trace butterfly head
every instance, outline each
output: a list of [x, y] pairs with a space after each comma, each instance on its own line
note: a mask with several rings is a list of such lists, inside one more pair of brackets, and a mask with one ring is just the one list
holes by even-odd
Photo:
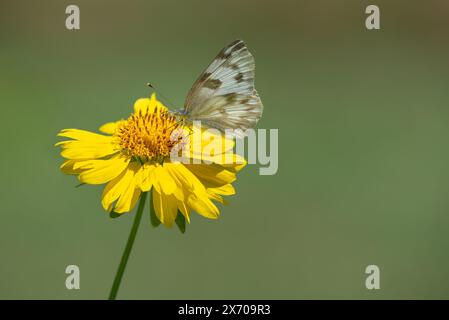
[[179, 125], [190, 128], [192, 123], [189, 116], [185, 111], [184, 109], [176, 109], [172, 111], [170, 111], [170, 114], [174, 116], [176, 120], [176, 124]]
[[175, 117], [178, 122], [182, 122], [182, 124], [186, 124], [188, 117], [189, 119], [188, 115], [184, 109], [176, 109], [172, 111], [169, 112]]

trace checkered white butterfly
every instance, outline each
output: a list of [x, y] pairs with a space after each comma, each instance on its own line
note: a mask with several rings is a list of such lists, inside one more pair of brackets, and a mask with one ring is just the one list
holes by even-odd
[[247, 129], [255, 127], [263, 112], [263, 106], [260, 98], [254, 86], [255, 70], [255, 62], [253, 57], [242, 40], [236, 40], [223, 48], [212, 62], [194, 83], [187, 96], [183, 109], [173, 112], [187, 122], [199, 121], [208, 127], [217, 129], [223, 132], [227, 129], [235, 129], [231, 134], [242, 137]]

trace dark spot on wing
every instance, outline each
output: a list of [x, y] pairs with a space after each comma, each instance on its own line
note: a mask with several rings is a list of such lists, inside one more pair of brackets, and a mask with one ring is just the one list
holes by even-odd
[[198, 80], [199, 82], [203, 82], [207, 80], [210, 77], [211, 73], [207, 72], [206, 72], [202, 74]]
[[208, 80], [204, 82], [203, 86], [214, 90], [219, 88], [221, 86], [222, 82], [218, 79], [208, 79]]
[[229, 93], [222, 96], [225, 97], [228, 104], [230, 104], [236, 101], [237, 95], [236, 93]]
[[244, 42], [240, 40], [235, 40], [229, 45], [221, 50], [217, 56], [217, 58], [223, 59], [225, 60], [229, 58], [232, 54], [234, 52], [239, 50], [245, 46]]
[[245, 45], [243, 41], [239, 40], [237, 42], [232, 49], [232, 52], [237, 51], [244, 47]]
[[221, 50], [217, 56], [217, 59], [227, 60], [231, 55], [231, 51], [227, 52], [228, 50], [228, 48], [225, 48]]
[[248, 103], [250, 99], [248, 98], [246, 98], [242, 100], [241, 103], [241, 104], [245, 104], [244, 105]]
[[234, 78], [238, 83], [242, 82], [243, 81], [243, 77], [244, 77], [242, 73], [239, 72]]
[[233, 70], [238, 70], [239, 68], [240, 67], [236, 64], [230, 64], [230, 68]]

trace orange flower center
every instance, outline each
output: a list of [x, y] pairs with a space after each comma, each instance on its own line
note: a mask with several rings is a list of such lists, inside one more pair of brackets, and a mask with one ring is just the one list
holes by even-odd
[[133, 113], [127, 120], [120, 124], [115, 135], [118, 139], [118, 143], [124, 152], [131, 156], [136, 158], [142, 162], [152, 161], [163, 162], [164, 159], [170, 156], [170, 152], [177, 143], [182, 140], [181, 135], [176, 133], [181, 132], [182, 125], [177, 121], [176, 117], [164, 110], [160, 110], [156, 107], [153, 112], [141, 112]]

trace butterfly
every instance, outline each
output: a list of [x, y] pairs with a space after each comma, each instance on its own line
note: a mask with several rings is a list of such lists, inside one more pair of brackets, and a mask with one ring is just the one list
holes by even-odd
[[263, 110], [262, 102], [254, 86], [255, 70], [255, 61], [244, 42], [240, 40], [235, 40], [221, 50], [212, 62], [202, 73], [194, 83], [187, 95], [183, 109], [174, 111], [175, 116], [181, 117], [182, 121], [189, 122], [199, 121], [208, 127], [217, 129], [224, 133], [226, 129], [232, 129], [231, 135], [243, 137], [247, 129], [254, 128], [261, 117]]

